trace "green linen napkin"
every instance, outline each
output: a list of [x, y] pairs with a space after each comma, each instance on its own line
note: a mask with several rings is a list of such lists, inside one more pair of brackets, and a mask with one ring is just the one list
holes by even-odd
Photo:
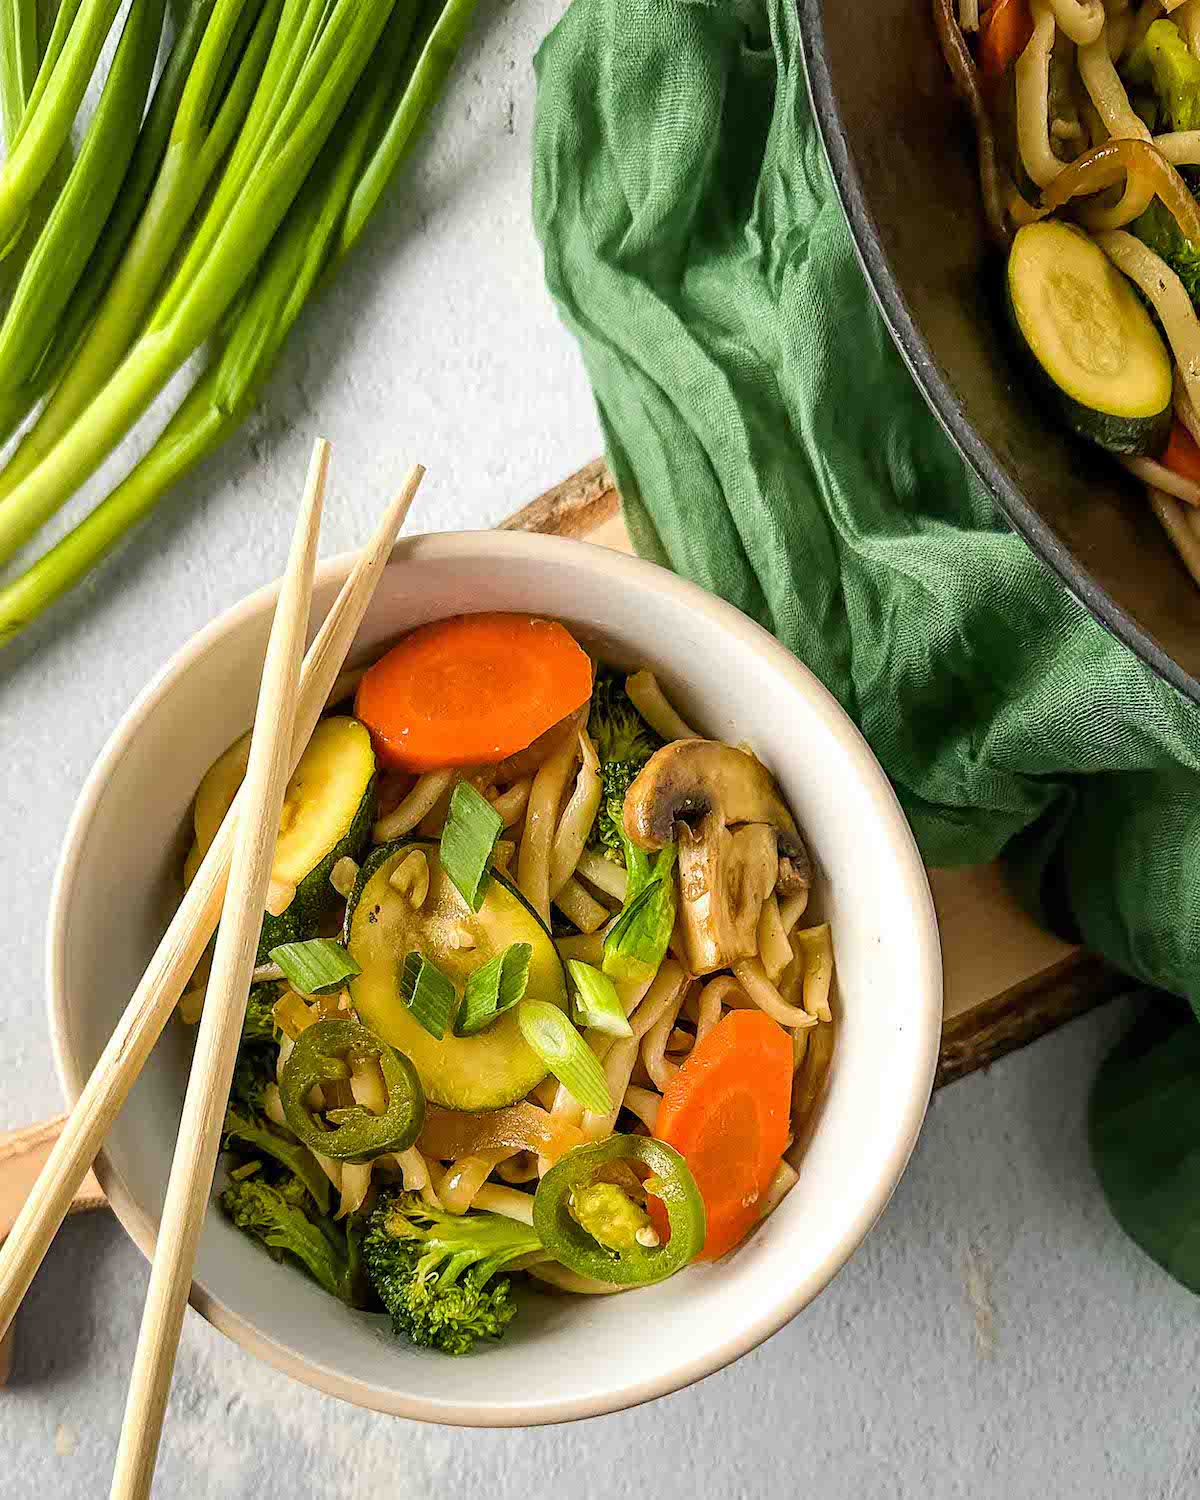
[[698, 0], [576, 0], [540, 51], [533, 204], [550, 289], [581, 344], [636, 548], [726, 598], [762, 623], [809, 665], [857, 720], [894, 784], [929, 864], [986, 862], [1006, 850], [1031, 894], [1061, 889], [1084, 941], [1133, 975], [1200, 1001], [1200, 900], [1182, 873], [1200, 868], [1200, 716], [1092, 619], [1007, 526], [936, 424], [898, 356], [865, 287], [808, 108], [795, 8], [786, 0], [739, 5]]
[[533, 207], [550, 289], [582, 348], [636, 548], [737, 604], [805, 660], [858, 722], [892, 780], [929, 864], [984, 862], [1003, 853], [1042, 915], [1137, 977], [1200, 1003], [1200, 902], [1191, 882], [1200, 866], [1200, 730], [1197, 712], [1085, 613], [1003, 521], [925, 407], [868, 296], [809, 111], [795, 6], [783, 0], [575, 0], [538, 55]]

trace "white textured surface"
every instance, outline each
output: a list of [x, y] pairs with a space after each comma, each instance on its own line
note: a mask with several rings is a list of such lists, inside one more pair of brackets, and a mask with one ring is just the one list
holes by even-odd
[[[762, 1350], [695, 1389], [639, 1411], [562, 1429], [500, 1435], [418, 1427], [338, 1406], [256, 1364], [189, 1313], [155, 1491], [166, 1500], [484, 1495], [787, 1497], [1180, 1497], [1200, 1489], [1195, 1352], [1198, 1304], [1140, 1256], [1111, 1224], [1087, 1165], [1083, 1131], [1087, 1083], [1123, 1016], [1111, 1008], [937, 1097], [912, 1167], [880, 1225], [828, 1294]], [[599, 452], [598, 430], [580, 364], [543, 291], [528, 209], [528, 147], [533, 94], [529, 57], [559, 8], [555, 0], [487, 6], [451, 95], [364, 249], [293, 339], [254, 427], [192, 477], [117, 563], [0, 662], [0, 740], [5, 752], [0, 889], [8, 936], [0, 1019], [0, 1129], [24, 1123], [58, 1106], [43, 1016], [41, 940], [50, 876], [70, 806], [94, 756], [131, 697], [183, 639], [234, 599], [279, 571], [311, 437], [318, 426], [335, 442], [334, 478], [325, 527], [328, 552], [355, 542], [408, 459], [420, 456], [432, 471], [413, 522], [424, 528], [490, 523]], [[22, 1311], [14, 1383], [0, 1395], [0, 1495], [80, 1500], [106, 1492], [145, 1282], [145, 1266], [107, 1214], [68, 1223]]]

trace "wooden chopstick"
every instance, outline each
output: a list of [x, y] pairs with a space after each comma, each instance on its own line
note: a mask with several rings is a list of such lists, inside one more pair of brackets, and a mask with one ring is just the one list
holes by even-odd
[[[109, 1130], [215, 930], [224, 896], [241, 797], [239, 792], [130, 1001], [95, 1066], [50, 1155], [0, 1251], [0, 1337], [1, 1341]], [[306, 656], [291, 750], [292, 770], [308, 742], [386, 566], [394, 541], [426, 472], [418, 464], [412, 468], [340, 592]]]
[[289, 771], [289, 758], [329, 462], [329, 443], [320, 437], [315, 445], [266, 652], [225, 899], [156, 1243], [111, 1490], [112, 1500], [134, 1500], [150, 1492], [196, 1252], [220, 1146], [221, 1130], [254, 966]]

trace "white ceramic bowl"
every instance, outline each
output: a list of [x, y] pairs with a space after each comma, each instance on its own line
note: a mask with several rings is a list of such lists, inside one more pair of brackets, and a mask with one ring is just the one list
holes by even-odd
[[[503, 1342], [460, 1360], [410, 1348], [390, 1335], [383, 1318], [349, 1312], [298, 1272], [275, 1264], [213, 1209], [200, 1241], [192, 1304], [218, 1328], [275, 1366], [337, 1397], [406, 1417], [483, 1426], [536, 1424], [605, 1413], [675, 1390], [723, 1366], [776, 1331], [821, 1291], [862, 1240], [888, 1201], [913, 1147], [929, 1097], [941, 1028], [941, 971], [935, 918], [923, 866], [894, 795], [863, 739], [828, 692], [784, 648], [733, 608], [652, 565], [584, 543], [520, 533], [482, 532], [419, 537], [398, 545], [355, 646], [357, 659], [419, 622], [477, 609], [532, 610], [562, 619], [620, 663], [650, 665], [687, 718], [713, 737], [749, 741], [776, 773], [822, 871], [819, 901], [833, 925], [841, 1014], [830, 1085], [801, 1161], [800, 1181], [776, 1213], [733, 1255], [646, 1290], [602, 1299], [525, 1294], [520, 1315]], [[191, 797], [207, 765], [251, 722], [276, 589], [272, 586], [236, 605], [193, 639], [149, 686], [119, 724], [86, 784], [70, 825], [53, 895], [48, 932], [49, 1008], [58, 1068], [70, 1101], [77, 1097], [177, 901]], [[145, 1254], [152, 1253], [185, 1083], [187, 1053], [182, 1028], [171, 1024], [117, 1121], [96, 1168], [120, 1221]], [[328, 609], [351, 564], [345, 556], [321, 567], [313, 601], [316, 619]]]

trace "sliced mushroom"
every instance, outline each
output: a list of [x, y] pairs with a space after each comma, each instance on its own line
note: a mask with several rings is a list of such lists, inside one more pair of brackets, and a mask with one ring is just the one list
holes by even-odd
[[812, 867], [804, 844], [769, 772], [752, 754], [718, 742], [694, 739], [674, 742], [655, 753], [628, 790], [624, 811], [625, 831], [637, 846], [653, 851], [678, 838], [682, 928], [690, 970], [694, 975], [712, 972], [757, 952], [757, 927], [762, 906], [773, 889], [783, 893], [811, 883]]
[[762, 907], [774, 887], [778, 862], [775, 830], [764, 823], [743, 824], [733, 831], [722, 824], [719, 813], [708, 813], [695, 832], [685, 823], [679, 825], [679, 868], [682, 926], [688, 966], [693, 974], [709, 973], [757, 953], [757, 928]]

